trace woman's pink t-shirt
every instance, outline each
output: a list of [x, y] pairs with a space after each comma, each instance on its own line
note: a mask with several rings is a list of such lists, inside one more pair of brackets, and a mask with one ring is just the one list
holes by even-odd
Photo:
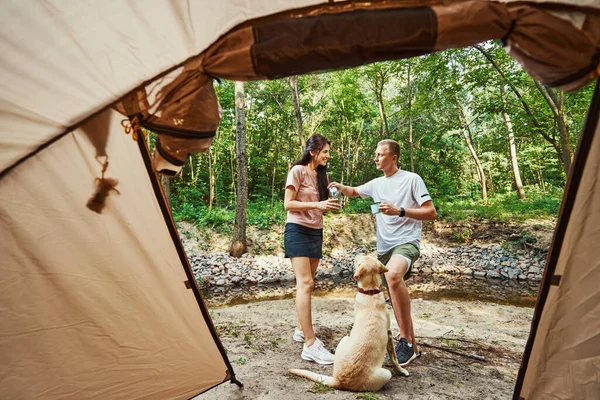
[[[317, 172], [303, 165], [295, 165], [288, 173], [286, 183], [286, 188], [293, 187], [296, 192], [296, 200], [304, 202], [319, 202], [319, 195], [317, 183]], [[321, 210], [315, 209], [305, 211], [288, 211], [286, 222], [299, 224], [310, 228], [317, 229], [323, 228], [323, 215]]]

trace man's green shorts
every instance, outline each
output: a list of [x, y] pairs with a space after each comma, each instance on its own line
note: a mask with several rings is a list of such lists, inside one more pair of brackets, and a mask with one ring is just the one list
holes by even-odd
[[418, 247], [411, 243], [407, 243], [396, 246], [383, 254], [378, 254], [378, 259], [382, 264], [387, 265], [387, 264], [393, 255], [400, 255], [406, 257], [411, 260], [411, 264], [404, 276], [405, 280], [409, 278], [411, 274], [413, 265], [416, 262], [420, 255], [420, 251]]

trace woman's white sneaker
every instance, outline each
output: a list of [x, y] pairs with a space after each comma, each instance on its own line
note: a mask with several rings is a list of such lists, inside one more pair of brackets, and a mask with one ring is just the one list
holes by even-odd
[[294, 341], [303, 343], [305, 340], [303, 331], [297, 328], [295, 328], [293, 336], [293, 339]]
[[305, 342], [301, 356], [302, 359], [315, 362], [319, 364], [325, 365], [329, 365], [334, 363], [334, 355], [325, 348], [322, 342], [318, 339], [316, 339], [312, 346], [307, 346]]

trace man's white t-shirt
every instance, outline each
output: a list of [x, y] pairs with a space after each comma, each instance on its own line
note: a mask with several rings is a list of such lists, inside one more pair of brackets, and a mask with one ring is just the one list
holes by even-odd
[[[372, 180], [356, 188], [357, 192], [363, 198], [371, 198], [376, 202], [384, 201], [393, 204], [398, 207], [411, 208], [419, 208], [424, 202], [432, 200], [422, 178], [418, 175], [409, 171], [398, 170], [395, 174], [389, 177], [380, 177]], [[412, 243], [419, 247], [422, 227], [422, 222], [412, 218], [388, 215], [379, 212], [376, 217], [377, 253], [382, 254], [401, 244]]]

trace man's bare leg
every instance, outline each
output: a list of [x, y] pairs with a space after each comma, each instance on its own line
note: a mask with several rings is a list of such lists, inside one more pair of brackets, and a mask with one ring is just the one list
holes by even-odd
[[404, 282], [404, 276], [408, 268], [408, 262], [403, 256], [395, 255], [390, 258], [387, 264], [388, 271], [385, 275], [392, 304], [397, 323], [399, 325], [401, 337], [405, 338], [408, 342], [412, 344], [415, 354], [419, 354], [414, 333], [411, 312], [410, 298], [408, 290]]

